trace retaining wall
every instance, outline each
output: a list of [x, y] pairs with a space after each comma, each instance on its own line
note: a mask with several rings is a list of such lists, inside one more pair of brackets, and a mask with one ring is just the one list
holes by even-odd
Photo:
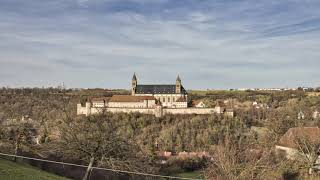
[[137, 112], [145, 114], [152, 114], [157, 116], [161, 116], [164, 114], [212, 114], [216, 112], [214, 108], [162, 108], [158, 109], [154, 108], [115, 108], [107, 107], [109, 108], [93, 107], [89, 108], [78, 106], [77, 109], [77, 113], [78, 115], [83, 114], [87, 115], [100, 113], [104, 111], [105, 110], [109, 112], [116, 113], [121, 113], [119, 112], [128, 113], [132, 113]]

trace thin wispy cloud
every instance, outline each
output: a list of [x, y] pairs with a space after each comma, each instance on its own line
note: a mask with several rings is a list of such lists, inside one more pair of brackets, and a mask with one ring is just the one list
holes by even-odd
[[274, 87], [319, 86], [320, 49], [320, 0], [285, 0], [281, 1], [271, 0], [245, 0], [241, 1], [223, 0], [188, 0], [184, 1], [164, 0], [62, 0], [51, 1], [43, 0], [26, 1], [22, 0], [1, 0], [0, 5], [0, 71], [4, 74], [0, 78], [0, 86], [38, 86], [55, 85], [64, 81], [69, 87], [93, 87], [128, 88], [130, 78], [133, 72], [137, 72], [141, 81], [150, 83], [154, 82], [169, 83], [174, 81], [177, 74], [181, 74], [187, 88], [220, 88], [255, 87]]

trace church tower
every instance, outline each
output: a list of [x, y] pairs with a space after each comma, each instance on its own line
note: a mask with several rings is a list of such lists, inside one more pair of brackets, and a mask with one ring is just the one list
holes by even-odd
[[181, 80], [179, 76], [179, 74], [176, 80], [176, 92], [177, 94], [181, 94], [181, 86], [182, 88]]
[[132, 92], [132, 96], [134, 96], [136, 91], [137, 85], [137, 78], [135, 72], [132, 79], [132, 90], [131, 88]]

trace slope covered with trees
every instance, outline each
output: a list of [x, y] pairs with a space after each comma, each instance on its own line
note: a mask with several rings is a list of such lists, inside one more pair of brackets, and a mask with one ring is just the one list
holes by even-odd
[[[201, 170], [207, 178], [219, 177], [223, 179], [233, 179], [238, 177], [244, 179], [276, 179], [297, 176], [305, 176], [307, 171], [301, 163], [287, 160], [276, 156], [274, 148], [280, 137], [291, 127], [308, 126], [319, 126], [319, 119], [313, 117], [313, 112], [320, 109], [320, 96], [310, 96], [303, 91], [263, 92], [223, 92], [191, 93], [191, 99], [201, 99], [212, 106], [221, 100], [228, 100], [235, 109], [236, 116], [232, 118], [220, 115], [166, 115], [160, 118], [150, 115], [121, 113], [117, 114], [106, 113], [88, 117], [76, 116], [76, 103], [95, 97], [117, 94], [126, 94], [128, 91], [88, 90], [30, 89], [8, 89], [2, 88], [0, 95], [0, 122], [1, 152], [32, 155], [38, 157], [101, 167], [160, 174], [173, 174], [185, 171]], [[189, 158], [185, 159], [171, 158], [163, 165], [157, 154], [168, 150], [174, 155], [183, 152], [206, 152], [210, 154], [210, 158]], [[110, 176], [123, 177], [135, 179], [141, 179], [146, 177], [129, 176], [125, 174], [108, 174], [101, 175], [101, 172], [94, 172], [89, 175], [97, 179]], [[84, 169], [78, 175], [65, 173], [66, 177], [81, 178], [87, 173]], [[253, 101], [264, 104], [263, 108], [256, 108], [251, 105]], [[303, 118], [297, 115], [302, 112]]]

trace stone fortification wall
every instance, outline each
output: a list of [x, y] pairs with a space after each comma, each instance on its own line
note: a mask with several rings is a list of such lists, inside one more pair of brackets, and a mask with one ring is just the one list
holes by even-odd
[[91, 107], [91, 112], [89, 113], [94, 114], [102, 113], [103, 111], [115, 113], [132, 113], [137, 112], [145, 114], [154, 114], [154, 109], [152, 108], [153, 109], [147, 108], [110, 108], [112, 107], [104, 108], [97, 108], [93, 107], [92, 109]]
[[116, 113], [124, 112], [125, 113], [132, 113], [137, 112], [145, 114], [154, 114], [155, 112], [154, 113], [155, 109], [153, 108], [107, 108], [108, 113], [109, 112]]
[[215, 109], [213, 108], [166, 108], [168, 109], [163, 109], [163, 114], [211, 114], [215, 113]]
[[91, 108], [92, 110], [91, 105], [92, 104], [88, 102], [87, 101], [83, 107], [82, 104], [77, 104], [77, 115], [83, 115], [83, 114], [87, 116], [91, 114]]
[[87, 108], [82, 106], [81, 104], [77, 104], [77, 115], [85, 114], [86, 116], [87, 112]]
[[215, 109], [213, 108], [161, 108], [120, 108], [122, 107], [117, 108], [109, 107], [105, 108], [97, 107], [83, 107], [79, 104], [77, 107], [77, 113], [78, 115], [82, 114], [87, 115], [101, 113], [104, 111], [106, 111], [114, 113], [119, 113], [121, 112], [126, 113], [130, 113], [137, 112], [145, 114], [153, 114], [157, 116], [161, 116], [165, 114], [211, 114], [215, 113]]

